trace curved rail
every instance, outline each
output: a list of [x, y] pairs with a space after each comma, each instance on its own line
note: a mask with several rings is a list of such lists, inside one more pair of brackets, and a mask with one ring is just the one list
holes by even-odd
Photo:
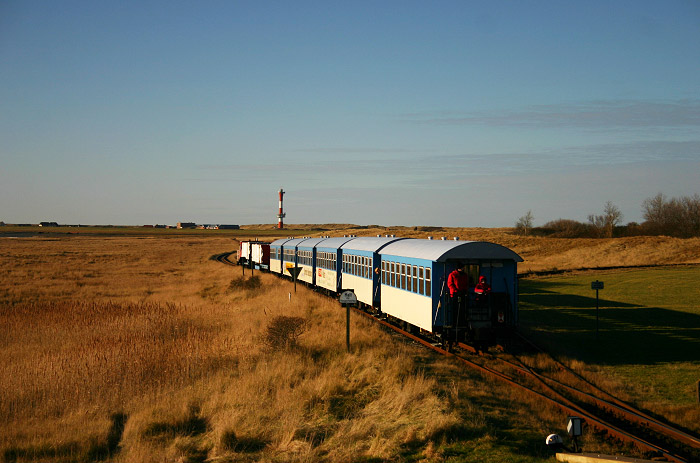
[[212, 255], [209, 260], [215, 260], [223, 264], [233, 266], [238, 266], [237, 262], [232, 261], [228, 258], [232, 255], [237, 253], [234, 251], [232, 252], [228, 252]]

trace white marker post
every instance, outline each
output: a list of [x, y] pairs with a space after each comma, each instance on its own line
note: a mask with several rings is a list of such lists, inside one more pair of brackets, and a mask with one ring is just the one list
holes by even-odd
[[596, 291], [596, 341], [599, 337], [599, 290], [604, 289], [604, 282], [597, 280], [591, 283], [591, 289]]
[[347, 351], [350, 352], [350, 305], [357, 305], [357, 298], [352, 288], [347, 290], [343, 290], [339, 297], [339, 301], [342, 305], [346, 307], [346, 343]]

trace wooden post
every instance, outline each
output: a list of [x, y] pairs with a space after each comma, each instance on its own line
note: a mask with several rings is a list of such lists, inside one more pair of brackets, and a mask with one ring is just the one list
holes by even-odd
[[349, 354], [350, 350], [350, 307], [347, 303], [346, 306], [346, 345], [347, 351]]

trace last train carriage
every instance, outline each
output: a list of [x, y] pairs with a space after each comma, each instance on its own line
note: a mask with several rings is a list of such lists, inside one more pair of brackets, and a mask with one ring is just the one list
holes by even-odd
[[[420, 329], [441, 335], [447, 339], [467, 339], [486, 342], [498, 336], [509, 334], [518, 323], [517, 290], [517, 263], [524, 261], [521, 257], [506, 247], [489, 242], [406, 239], [394, 242], [384, 247], [379, 253], [381, 257], [381, 311]], [[453, 270], [462, 267], [470, 280], [468, 295], [457, 300], [449, 297], [448, 276]], [[487, 294], [478, 296], [473, 292], [473, 287], [483, 275], [491, 288]]]

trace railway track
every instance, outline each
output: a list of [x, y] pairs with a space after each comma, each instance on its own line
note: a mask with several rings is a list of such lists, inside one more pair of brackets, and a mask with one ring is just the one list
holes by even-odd
[[[700, 462], [700, 438], [673, 425], [640, 410], [604, 391], [545, 352], [520, 335], [520, 341], [531, 349], [548, 355], [555, 367], [569, 377], [568, 382], [548, 376], [528, 365], [513, 354], [504, 352], [498, 354], [484, 353], [467, 344], [459, 343], [451, 349], [446, 349], [432, 339], [406, 331], [396, 324], [373, 313], [357, 308], [351, 308], [355, 313], [368, 318], [438, 353], [454, 359], [465, 366], [478, 371], [487, 377], [495, 379], [526, 392], [538, 400], [557, 407], [568, 415], [582, 418], [585, 424], [598, 432], [618, 440], [635, 446], [651, 458], [680, 463]], [[229, 259], [234, 252], [213, 255], [212, 259], [227, 265], [237, 266], [236, 262]]]
[[[700, 462], [700, 438], [633, 407], [597, 387], [569, 368], [552, 358], [554, 365], [572, 377], [571, 385], [536, 372], [515, 356], [507, 353], [497, 354], [484, 353], [469, 345], [462, 343], [457, 343], [458, 350], [447, 350], [430, 339], [411, 333], [392, 323], [360, 309], [353, 309], [356, 313], [367, 317], [445, 356], [453, 358], [465, 366], [478, 371], [487, 377], [498, 380], [528, 393], [537, 399], [559, 408], [569, 416], [577, 416], [583, 419], [584, 423], [598, 432], [620, 441], [634, 445], [649, 457], [677, 463]], [[535, 346], [522, 337], [524, 343]]]
[[230, 256], [236, 254], [236, 250], [232, 252], [228, 252], [212, 255], [209, 260], [214, 260], [226, 265], [234, 266], [238, 266], [237, 262], [233, 261], [230, 260]]

